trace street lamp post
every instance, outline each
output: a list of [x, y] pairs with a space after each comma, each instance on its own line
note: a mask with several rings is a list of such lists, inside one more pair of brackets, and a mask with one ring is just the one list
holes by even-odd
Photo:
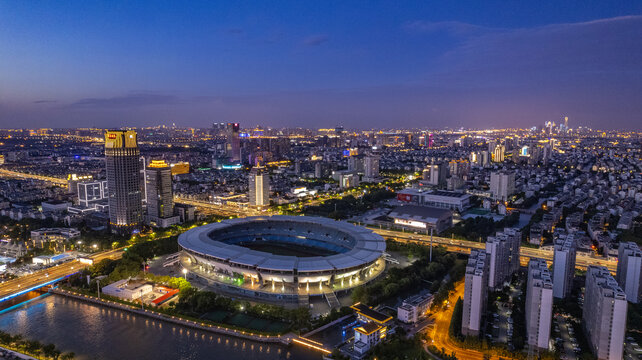
[[182, 273], [183, 271], [183, 273], [186, 281], [186, 275], [188, 271], [186, 268], [183, 268]]

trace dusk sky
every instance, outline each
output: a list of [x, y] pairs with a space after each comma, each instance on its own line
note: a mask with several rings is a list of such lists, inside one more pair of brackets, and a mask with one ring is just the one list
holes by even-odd
[[331, 127], [340, 124], [348, 128], [530, 127], [569, 116], [571, 128], [580, 125], [606, 129], [642, 129], [642, 1], [320, 1], [188, 1], [0, 1], [0, 127], [96, 127], [139, 126], [175, 123], [179, 126], [207, 127], [213, 122], [239, 122], [243, 126]]

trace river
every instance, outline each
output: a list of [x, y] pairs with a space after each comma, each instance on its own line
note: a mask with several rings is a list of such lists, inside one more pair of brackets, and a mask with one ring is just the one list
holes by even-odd
[[264, 359], [317, 360], [321, 359], [321, 354], [298, 346], [289, 347], [272, 344], [264, 344], [195, 330], [112, 309], [106, 308], [59, 296], [46, 294], [21, 305], [0, 312], [0, 330], [15, 334], [22, 334], [25, 338], [37, 340], [44, 343], [53, 343], [63, 352], [74, 352], [78, 360], [101, 359], [115, 359], [119, 360], [140, 359], [177, 359], [186, 360], [209, 359], [238, 360]]

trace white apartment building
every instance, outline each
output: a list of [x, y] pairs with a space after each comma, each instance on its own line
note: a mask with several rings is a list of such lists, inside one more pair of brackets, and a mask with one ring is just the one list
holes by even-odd
[[583, 321], [586, 334], [593, 352], [599, 360], [619, 360], [623, 358], [623, 344], [625, 340], [627, 305], [626, 294], [619, 286], [606, 267], [596, 266], [589, 266], [587, 270], [583, 311]]
[[397, 312], [397, 316], [400, 321], [407, 323], [415, 323], [426, 315], [432, 303], [433, 296], [429, 293], [425, 293], [416, 295], [404, 300], [401, 306], [398, 307]]
[[565, 298], [570, 294], [575, 270], [576, 254], [576, 242], [572, 235], [570, 235], [563, 239], [557, 239], [554, 244], [553, 273], [553, 295], [557, 298]]
[[527, 344], [543, 349], [548, 349], [549, 345], [551, 323], [552, 317], [553, 293], [553, 283], [545, 260], [539, 259], [534, 259], [529, 262], [525, 310], [526, 322]]
[[462, 327], [462, 334], [466, 336], [475, 336], [479, 334], [482, 324], [482, 318], [484, 314], [487, 301], [488, 275], [489, 262], [485, 251], [472, 250], [466, 267], [465, 280], [465, 288], [463, 304]]
[[504, 282], [509, 281], [514, 272], [518, 270], [520, 265], [519, 254], [521, 235], [521, 231], [507, 227], [503, 232], [496, 233], [495, 236], [488, 236], [486, 243], [486, 250], [490, 262], [489, 267], [488, 286], [494, 289], [501, 288]]
[[638, 303], [640, 298], [640, 292], [642, 289], [641, 283], [642, 279], [642, 253], [636, 243], [632, 242], [624, 242], [619, 244], [618, 255], [617, 273], [616, 278], [618, 283], [625, 293], [628, 301], [634, 303]]

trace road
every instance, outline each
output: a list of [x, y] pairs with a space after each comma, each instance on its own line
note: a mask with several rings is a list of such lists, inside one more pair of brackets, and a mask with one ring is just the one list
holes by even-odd
[[[0, 300], [19, 292], [35, 287], [41, 286], [48, 282], [74, 273], [84, 268], [89, 265], [80, 263], [78, 260], [74, 260], [45, 269], [36, 271], [31, 274], [25, 275], [18, 278], [6, 281], [0, 284]], [[108, 258], [113, 259], [117, 259], [122, 256], [123, 250], [118, 249], [103, 252], [93, 255], [92, 258], [95, 262]]]
[[483, 353], [475, 350], [460, 348], [456, 342], [452, 340], [449, 334], [450, 323], [452, 318], [452, 314], [454, 309], [454, 305], [459, 297], [464, 298], [464, 281], [459, 281], [456, 285], [454, 290], [449, 297], [448, 300], [450, 304], [449, 308], [437, 312], [433, 314], [434, 320], [434, 326], [427, 332], [432, 340], [431, 344], [435, 346], [439, 349], [443, 349], [446, 354], [456, 353], [454, 354], [459, 359], [476, 359], [483, 360], [484, 358]]
[[50, 182], [62, 186], [67, 186], [68, 183], [66, 179], [51, 177], [33, 174], [22, 173], [5, 169], [0, 169], [0, 176], [12, 177], [17, 178], [26, 178], [33, 179]]
[[[485, 243], [463, 240], [457, 240], [443, 237], [433, 236], [433, 243], [444, 246], [449, 251], [467, 254], [473, 249], [485, 249]], [[415, 242], [423, 244], [429, 244], [430, 240], [430, 236], [421, 234], [407, 233], [382, 229], [373, 229], [373, 231], [387, 238], [392, 238], [397, 241], [404, 242]], [[581, 269], [586, 269], [588, 265], [599, 265], [607, 267], [611, 272], [615, 272], [617, 268], [617, 261], [608, 260], [603, 258], [596, 258], [582, 254], [577, 254], [576, 261], [576, 268]], [[553, 250], [547, 250], [524, 247], [521, 247], [520, 252], [522, 263], [526, 262], [531, 258], [538, 258], [546, 260], [550, 262], [553, 260]]]

